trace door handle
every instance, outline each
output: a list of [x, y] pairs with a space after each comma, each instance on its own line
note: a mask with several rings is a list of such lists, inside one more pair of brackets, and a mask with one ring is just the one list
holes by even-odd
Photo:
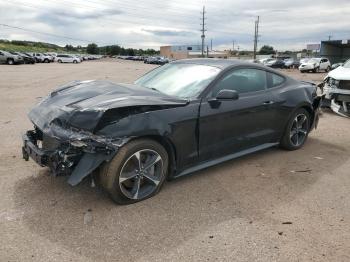
[[270, 105], [274, 104], [274, 101], [266, 101], [262, 104], [265, 105]]

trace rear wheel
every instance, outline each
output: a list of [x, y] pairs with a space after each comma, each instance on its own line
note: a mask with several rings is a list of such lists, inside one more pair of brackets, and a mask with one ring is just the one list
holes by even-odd
[[305, 142], [308, 136], [308, 134], [310, 130], [310, 114], [305, 109], [301, 108], [294, 113], [289, 121], [284, 134], [281, 140], [280, 144], [282, 148], [289, 150], [295, 150], [301, 148]]
[[62, 59], [61, 61], [59, 58], [58, 63], [62, 63]]
[[168, 167], [168, 155], [164, 147], [155, 141], [148, 139], [138, 139], [130, 142], [123, 146], [109, 163], [105, 163], [102, 167], [99, 174], [99, 183], [109, 194], [114, 201], [119, 204], [130, 204], [144, 200], [158, 193], [166, 178]]
[[325, 71], [328, 72], [332, 69], [330, 68], [332, 67], [328, 66]]
[[73, 60], [73, 63], [76, 64], [78, 62], [75, 60]]
[[8, 65], [13, 65], [14, 64], [14, 60], [12, 59], [8, 59], [7, 62]]
[[319, 69], [320, 71], [319, 67], [317, 67], [312, 71], [315, 73], [319, 73]]

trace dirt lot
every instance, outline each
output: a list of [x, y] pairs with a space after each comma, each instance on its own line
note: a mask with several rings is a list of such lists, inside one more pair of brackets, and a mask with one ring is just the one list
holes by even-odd
[[[322, 115], [318, 129], [311, 134], [305, 146], [300, 151], [288, 152], [274, 148], [222, 164], [166, 184], [157, 196], [138, 204], [127, 206], [116, 206], [99, 190], [86, 182], [76, 187], [70, 187], [63, 178], [50, 178], [46, 169], [38, 167], [33, 161], [26, 162], [21, 159], [21, 132], [32, 127], [26, 116], [27, 111], [42, 97], [49, 93], [52, 89], [71, 80], [104, 79], [121, 82], [130, 82], [153, 67], [139, 62], [109, 61], [85, 62], [77, 65], [53, 64], [43, 64], [0, 67], [0, 138], [0, 253], [0, 261], [210, 261], [350, 261], [350, 120], [327, 112]], [[301, 74], [296, 71], [288, 71], [291, 75], [306, 80], [320, 81], [324, 74]]]

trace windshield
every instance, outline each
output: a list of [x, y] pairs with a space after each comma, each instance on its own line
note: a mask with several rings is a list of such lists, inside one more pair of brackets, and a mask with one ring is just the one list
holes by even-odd
[[346, 61], [343, 66], [345, 68], [350, 68], [350, 59]]
[[191, 64], [183, 64], [178, 63], [174, 64], [170, 64], [159, 67], [143, 76], [136, 81], [135, 84], [145, 87], [157, 90], [168, 95], [184, 98], [192, 98], [198, 96], [204, 89], [217, 75], [220, 71], [220, 69], [216, 67], [203, 65]]

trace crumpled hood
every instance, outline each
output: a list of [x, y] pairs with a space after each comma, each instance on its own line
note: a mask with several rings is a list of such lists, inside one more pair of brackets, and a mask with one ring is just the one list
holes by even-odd
[[106, 110], [126, 107], [145, 106], [157, 105], [182, 106], [186, 105], [188, 101], [183, 99], [175, 98], [153, 90], [136, 85], [124, 84], [115, 84], [111, 82], [98, 80], [94, 81], [80, 81], [75, 81], [63, 86], [54, 91], [30, 111], [28, 115], [32, 122], [44, 132], [53, 125], [60, 125], [63, 123], [70, 123], [72, 119], [79, 122], [82, 118], [87, 119], [89, 123], [85, 127], [94, 127]]
[[335, 79], [338, 80], [350, 80], [350, 68], [345, 68], [341, 66], [337, 68], [329, 72], [329, 73], [326, 78], [330, 77]]

